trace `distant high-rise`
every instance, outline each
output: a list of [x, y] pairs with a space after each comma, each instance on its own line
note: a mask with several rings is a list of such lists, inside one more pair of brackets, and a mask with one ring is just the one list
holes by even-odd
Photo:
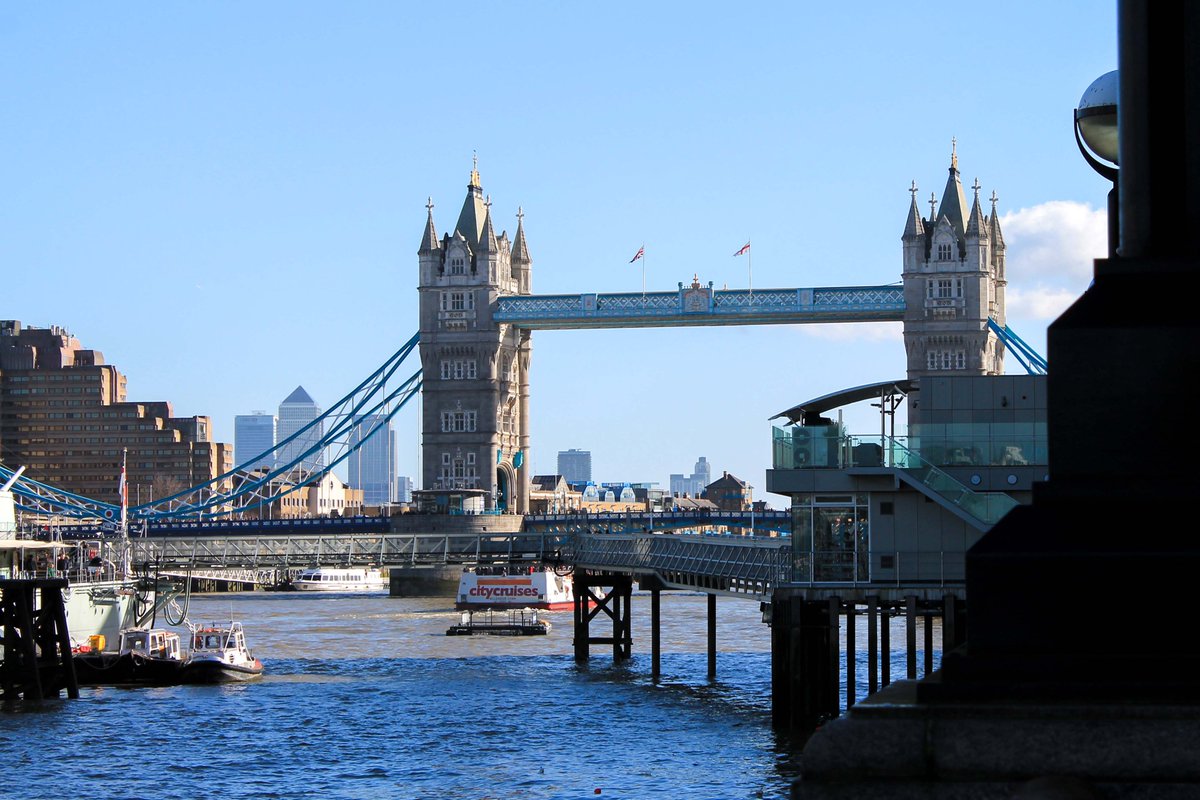
[[710, 482], [711, 466], [703, 456], [695, 463], [693, 472], [689, 477], [682, 474], [670, 474], [670, 490], [672, 495], [681, 496], [700, 497]]
[[592, 473], [591, 452], [574, 449], [559, 451], [557, 458], [557, 471], [568, 483], [587, 482], [592, 480]]
[[350, 433], [349, 444], [353, 449], [348, 458], [348, 473], [350, 485], [363, 491], [363, 505], [381, 506], [393, 502], [396, 470], [396, 449], [395, 432], [386, 416], [379, 415], [362, 417]]
[[235, 431], [234, 454], [235, 466], [248, 470], [254, 470], [263, 467], [270, 469], [274, 467], [274, 456], [269, 452], [276, 444], [276, 417], [257, 410], [252, 415], [235, 415]]
[[413, 480], [407, 476], [400, 476], [396, 478], [396, 490], [395, 494], [396, 502], [403, 503], [412, 503]]
[[[302, 386], [298, 386], [279, 406], [277, 426], [277, 442], [282, 443], [319, 417], [322, 411]], [[300, 436], [280, 449], [277, 454], [277, 460], [280, 466], [288, 464], [312, 448], [324, 436], [323, 424], [317, 424]], [[324, 453], [322, 449], [304, 457], [301, 466], [310, 471], [319, 471], [324, 465]]]

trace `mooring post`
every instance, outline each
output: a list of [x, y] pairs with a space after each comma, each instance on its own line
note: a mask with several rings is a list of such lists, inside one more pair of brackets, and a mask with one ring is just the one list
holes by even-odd
[[707, 676], [709, 681], [714, 681], [716, 677], [716, 662], [717, 658], [716, 637], [716, 595], [710, 592], [707, 596], [707, 649], [708, 657]]
[[661, 653], [660, 646], [660, 600], [661, 590], [655, 587], [651, 592], [651, 639], [652, 661], [652, 682], [657, 684], [660, 680], [661, 675], [660, 662]]
[[879, 600], [878, 596], [871, 596], [867, 598], [868, 634], [868, 694], [873, 694], [878, 691], [878, 677], [879, 673], [878, 654], [878, 644], [879, 622], [878, 618]]
[[845, 638], [846, 644], [846, 709], [848, 710], [855, 704], [856, 682], [856, 656], [855, 623], [856, 604], [852, 601], [847, 603], [846, 608]]
[[573, 585], [574, 591], [574, 658], [577, 663], [586, 663], [589, 658], [589, 599], [591, 595], [591, 587], [587, 579], [587, 575], [576, 572]]
[[916, 626], [917, 598], [914, 594], [906, 597], [906, 642], [907, 678], [914, 681], [917, 676], [916, 637]]
[[927, 677], [933, 670], [933, 616], [931, 612], [924, 615], [924, 673]]
[[894, 606], [890, 602], [882, 615], [880, 631], [881, 679], [881, 688], [890, 685], [892, 666], [890, 640], [890, 630], [894, 612]]
[[840, 665], [841, 659], [840, 636], [840, 622], [842, 603], [840, 596], [833, 596], [828, 599], [827, 606], [828, 628], [827, 657], [827, 678], [825, 690], [825, 701], [823, 711], [832, 718], [839, 716], [841, 711], [840, 694]]

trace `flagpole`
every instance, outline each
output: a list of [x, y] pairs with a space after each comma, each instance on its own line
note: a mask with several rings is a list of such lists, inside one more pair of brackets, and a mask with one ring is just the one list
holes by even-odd
[[641, 249], [642, 255], [641, 259], [643, 263], [642, 270], [642, 305], [645, 305], [646, 286], [645, 267], [646, 259], [644, 253], [644, 241]]
[[[749, 297], [752, 303], [753, 288], [752, 283], [752, 248], [747, 250], [748, 276]], [[749, 247], [751, 243], [751, 239], [747, 239], [747, 246]]]

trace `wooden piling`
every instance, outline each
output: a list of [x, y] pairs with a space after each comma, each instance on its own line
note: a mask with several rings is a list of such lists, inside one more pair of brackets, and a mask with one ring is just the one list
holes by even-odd
[[3, 631], [4, 660], [0, 667], [0, 699], [6, 704], [22, 701], [28, 703], [59, 696], [64, 688], [72, 699], [79, 696], [62, 593], [67, 584], [65, 578], [41, 579], [0, 580], [0, 625]]

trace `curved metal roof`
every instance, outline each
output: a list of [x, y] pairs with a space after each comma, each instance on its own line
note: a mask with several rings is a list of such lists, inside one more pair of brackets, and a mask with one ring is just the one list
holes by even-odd
[[917, 390], [917, 380], [902, 379], [871, 384], [843, 390], [810, 400], [792, 407], [775, 415], [769, 419], [787, 418], [793, 423], [801, 421], [806, 414], [817, 414], [868, 399], [876, 399], [883, 395], [909, 394]]

